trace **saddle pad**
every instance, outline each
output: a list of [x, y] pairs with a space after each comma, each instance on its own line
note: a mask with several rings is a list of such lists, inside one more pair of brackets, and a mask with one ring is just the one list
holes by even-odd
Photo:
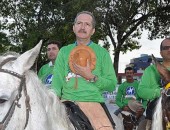
[[95, 130], [115, 130], [112, 127], [112, 125], [105, 112], [100, 103], [90, 102], [77, 102], [77, 104], [84, 113], [88, 118], [91, 124], [94, 129]]

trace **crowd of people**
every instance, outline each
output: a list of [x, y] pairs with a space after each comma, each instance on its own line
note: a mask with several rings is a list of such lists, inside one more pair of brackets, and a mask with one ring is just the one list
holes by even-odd
[[[105, 104], [104, 96], [103, 98], [102, 93], [106, 91], [112, 92], [115, 88], [117, 84], [117, 79], [110, 56], [107, 50], [95, 43], [91, 40], [91, 36], [95, 33], [95, 25], [96, 23], [94, 15], [90, 12], [86, 11], [83, 11], [78, 13], [74, 21], [73, 27], [73, 31], [76, 37], [75, 42], [63, 47], [60, 50], [60, 43], [55, 41], [49, 42], [47, 48], [47, 55], [50, 62], [42, 67], [38, 73], [39, 78], [41, 79], [44, 84], [54, 90], [57, 96], [63, 103], [66, 107], [69, 117], [72, 122], [77, 128], [81, 127], [90, 130], [113, 130], [115, 126], [114, 122]], [[143, 114], [146, 110], [146, 119], [151, 122], [155, 105], [156, 100], [160, 97], [161, 92], [161, 88], [163, 83], [155, 65], [150, 65], [145, 71], [142, 77], [140, 82], [133, 79], [134, 73], [133, 68], [129, 67], [125, 68], [126, 81], [121, 84], [118, 89], [118, 92], [116, 96], [116, 103], [119, 108], [118, 110], [115, 110], [115, 115], [121, 114], [121, 111], [129, 111], [133, 112], [140, 121], [140, 118], [143, 117]], [[162, 41], [160, 48], [160, 53], [163, 59], [163, 64], [166, 68], [170, 70], [170, 39], [166, 37], [166, 39]], [[134, 110], [131, 106], [139, 106]]]

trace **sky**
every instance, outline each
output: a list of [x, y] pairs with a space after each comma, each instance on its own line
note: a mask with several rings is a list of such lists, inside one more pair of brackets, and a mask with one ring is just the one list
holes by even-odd
[[147, 32], [144, 32], [142, 35], [141, 39], [139, 39], [139, 40], [141, 47], [140, 49], [131, 51], [131, 52], [129, 51], [125, 54], [120, 53], [122, 54], [120, 54], [119, 63], [119, 68], [118, 72], [121, 73], [123, 73], [125, 68], [127, 64], [129, 64], [131, 59], [140, 57], [142, 53], [143, 54], [147, 54], [149, 55], [153, 54], [156, 58], [157, 57], [161, 58], [160, 53], [160, 44], [163, 39], [150, 40], [148, 40], [147, 36]]

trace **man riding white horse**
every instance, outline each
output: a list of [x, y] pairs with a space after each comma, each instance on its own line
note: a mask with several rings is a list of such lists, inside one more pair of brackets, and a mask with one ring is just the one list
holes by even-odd
[[[84, 127], [89, 126], [85, 129], [91, 130], [94, 129], [99, 130], [97, 129], [104, 130], [114, 130], [114, 123], [104, 103], [104, 99], [102, 95], [103, 91], [113, 91], [117, 82], [117, 80], [111, 59], [109, 53], [103, 48], [91, 41], [91, 37], [95, 31], [95, 19], [92, 13], [85, 11], [82, 12], [78, 13], [74, 21], [73, 30], [76, 36], [76, 41], [72, 44], [65, 47], [61, 48], [56, 59], [54, 69], [54, 75], [52, 83], [52, 87], [60, 98], [63, 100], [67, 108], [71, 120], [75, 125], [78, 121], [77, 127], [81, 126]], [[74, 122], [77, 118], [78, 120]]]
[[[149, 127], [151, 127], [151, 123], [154, 111], [154, 109], [156, 105], [157, 100], [161, 95], [161, 86], [162, 88], [165, 84], [162, 79], [162, 77], [160, 73], [158, 72], [157, 67], [156, 65], [152, 65], [145, 69], [145, 70], [138, 88], [138, 93], [140, 97], [146, 100], [150, 100], [149, 101], [146, 111], [146, 118], [148, 123], [147, 123]], [[166, 38], [161, 42], [160, 49], [160, 53], [163, 59], [162, 65], [168, 70], [170, 70], [170, 38]], [[168, 78], [167, 80], [169, 80]], [[150, 129], [152, 128], [148, 128]], [[149, 125], [150, 123], [150, 126]]]
[[0, 130], [74, 130], [73, 126], [68, 118], [64, 105], [58, 99], [53, 91], [47, 90], [40, 81], [37, 75], [32, 71], [30, 69], [34, 63], [36, 58], [39, 53], [40, 48], [42, 44], [42, 40], [37, 46], [30, 50], [19, 56], [18, 54], [14, 53], [8, 53], [4, 55], [0, 56], [0, 74], [1, 78], [0, 87]]

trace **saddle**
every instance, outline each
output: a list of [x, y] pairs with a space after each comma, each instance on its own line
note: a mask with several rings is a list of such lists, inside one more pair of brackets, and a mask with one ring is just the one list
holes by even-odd
[[76, 104], [70, 101], [65, 101], [62, 103], [64, 103], [67, 109], [68, 114], [70, 119], [76, 129], [77, 128], [79, 130], [113, 130], [114, 127], [115, 129], [115, 125], [110, 114], [109, 113], [104, 103], [102, 104], [98, 103], [82, 102], [84, 103], [80, 102], [76, 103]]
[[66, 107], [66, 108], [68, 115], [68, 116], [74, 127], [78, 129], [79, 130], [94, 130], [91, 125], [91, 124], [88, 119], [86, 115], [81, 111], [77, 105], [70, 101], [64, 101], [63, 103]]

